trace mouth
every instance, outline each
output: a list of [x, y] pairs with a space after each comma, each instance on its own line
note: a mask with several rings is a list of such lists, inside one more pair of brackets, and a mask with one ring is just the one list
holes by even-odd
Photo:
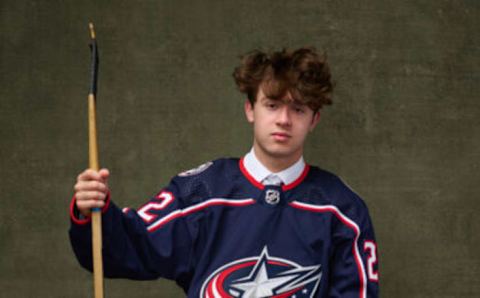
[[290, 137], [291, 139], [291, 135], [287, 134], [289, 133], [276, 132], [271, 134], [274, 139], [274, 140], [284, 142], [282, 141], [287, 141]]

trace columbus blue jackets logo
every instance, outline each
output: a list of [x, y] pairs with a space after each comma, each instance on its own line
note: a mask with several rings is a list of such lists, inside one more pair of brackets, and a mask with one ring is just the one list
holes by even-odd
[[270, 256], [266, 246], [260, 255], [235, 261], [224, 266], [215, 271], [203, 284], [200, 297], [205, 298], [257, 298], [266, 297], [285, 298], [314, 297], [322, 275], [320, 265], [303, 267], [291, 261], [280, 258]]

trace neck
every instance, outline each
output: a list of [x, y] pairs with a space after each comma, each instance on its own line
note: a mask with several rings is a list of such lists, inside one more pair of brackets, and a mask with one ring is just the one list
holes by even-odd
[[254, 149], [255, 155], [260, 162], [270, 171], [273, 173], [277, 173], [282, 171], [293, 165], [293, 164], [299, 160], [303, 152], [301, 151], [295, 154], [291, 154], [291, 155], [287, 157], [282, 155], [271, 155], [267, 153], [263, 150], [255, 143], [253, 147]]

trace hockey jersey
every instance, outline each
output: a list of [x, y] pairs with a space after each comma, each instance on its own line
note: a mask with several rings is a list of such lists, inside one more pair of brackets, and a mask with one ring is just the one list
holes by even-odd
[[[138, 209], [119, 209], [109, 198], [103, 210], [103, 255], [105, 276], [146, 280], [162, 277], [175, 280], [189, 297], [350, 297], [361, 298], [378, 296], [378, 269], [377, 252], [373, 228], [365, 203], [335, 175], [307, 164], [298, 179], [289, 184], [278, 186], [263, 185], [252, 176], [245, 167], [242, 159], [219, 159], [178, 175], [149, 201]], [[90, 219], [80, 219], [72, 200], [70, 237], [73, 249], [81, 265], [92, 271]]]

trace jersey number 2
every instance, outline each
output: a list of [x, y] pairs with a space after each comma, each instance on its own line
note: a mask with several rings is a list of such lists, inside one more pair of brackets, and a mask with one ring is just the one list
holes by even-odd
[[143, 206], [139, 209], [138, 209], [137, 213], [146, 223], [150, 223], [158, 216], [155, 214], [150, 213], [150, 211], [155, 210], [161, 210], [165, 208], [172, 202], [173, 202], [174, 198], [173, 194], [171, 192], [163, 191], [155, 197], [155, 200], [153, 200]]
[[374, 241], [365, 241], [364, 246], [364, 251], [368, 253], [368, 258], [367, 262], [368, 268], [368, 276], [370, 281], [378, 282], [378, 271], [375, 271], [374, 267], [378, 260], [377, 259], [377, 247]]

